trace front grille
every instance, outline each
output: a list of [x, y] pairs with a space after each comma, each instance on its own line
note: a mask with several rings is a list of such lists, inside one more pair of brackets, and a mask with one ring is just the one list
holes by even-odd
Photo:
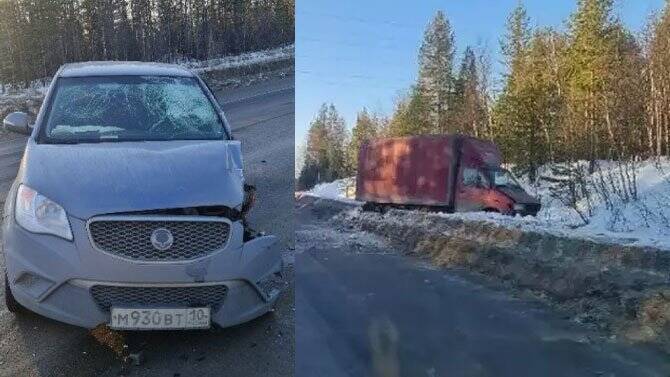
[[121, 286], [95, 285], [90, 288], [92, 296], [98, 307], [104, 311], [109, 311], [111, 307], [125, 307], [129, 308], [136, 307], [166, 308], [173, 307], [210, 307], [212, 311], [216, 311], [222, 305], [227, 293], [227, 287], [223, 285], [191, 286], [187, 287], [135, 287]]
[[[205, 256], [223, 248], [227, 241], [230, 230], [229, 222], [219, 221], [155, 220], [143, 220], [129, 219], [117, 220], [101, 219], [92, 221], [89, 225], [89, 231], [93, 245], [102, 251], [135, 260], [156, 261], [175, 261], [196, 259]], [[173, 237], [173, 244], [165, 250], [160, 250], [153, 245], [151, 239], [152, 234], [155, 230], [162, 228], [169, 230]]]

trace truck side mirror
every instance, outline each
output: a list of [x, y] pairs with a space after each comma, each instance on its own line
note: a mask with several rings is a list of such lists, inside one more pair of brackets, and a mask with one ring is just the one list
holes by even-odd
[[30, 135], [32, 131], [32, 127], [29, 125], [30, 119], [27, 113], [21, 112], [13, 112], [6, 116], [3, 121], [3, 125], [6, 130], [17, 133], [28, 135]]

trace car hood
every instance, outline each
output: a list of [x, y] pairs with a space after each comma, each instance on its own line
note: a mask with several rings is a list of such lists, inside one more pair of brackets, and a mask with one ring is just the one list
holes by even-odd
[[59, 145], [37, 144], [30, 138], [19, 173], [20, 181], [64, 207], [71, 216], [86, 219], [99, 214], [212, 205], [223, 205], [232, 208], [240, 206], [243, 200], [243, 181], [240, 141], [171, 141], [129, 142]]
[[515, 203], [524, 204], [538, 204], [540, 203], [538, 199], [525, 192], [525, 190], [518, 188], [513, 188], [505, 186], [497, 186], [498, 191], [499, 190], [512, 199]]

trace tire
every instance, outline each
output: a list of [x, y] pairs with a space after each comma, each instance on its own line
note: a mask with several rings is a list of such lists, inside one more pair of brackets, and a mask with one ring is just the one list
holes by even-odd
[[15, 298], [11, 291], [7, 275], [5, 273], [5, 290], [4, 294], [5, 300], [5, 304], [8, 310], [13, 313], [19, 313], [23, 308], [19, 302]]
[[365, 202], [362, 207], [362, 210], [366, 212], [371, 212], [375, 211], [375, 204], [370, 202]]

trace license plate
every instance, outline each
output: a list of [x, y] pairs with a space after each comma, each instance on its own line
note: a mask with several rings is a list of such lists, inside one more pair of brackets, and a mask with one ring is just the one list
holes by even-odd
[[206, 329], [210, 327], [210, 308], [205, 307], [201, 308], [180, 308], [146, 309], [112, 308], [111, 315], [110, 327], [114, 329], [144, 330], [163, 329]]

